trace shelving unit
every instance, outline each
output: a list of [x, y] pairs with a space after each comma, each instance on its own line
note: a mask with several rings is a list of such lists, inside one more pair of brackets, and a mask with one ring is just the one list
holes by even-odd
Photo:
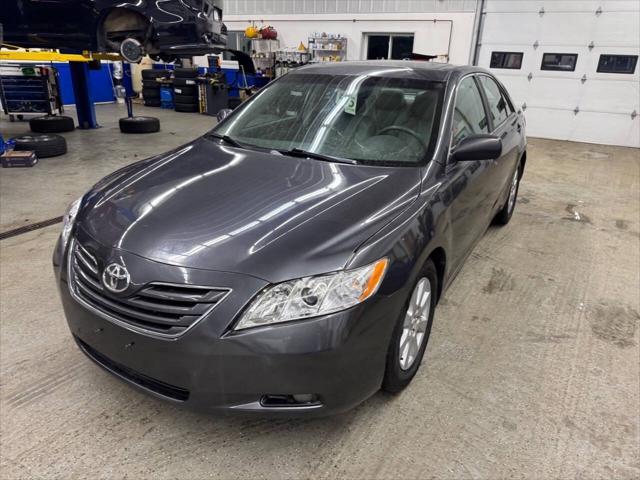
[[309, 51], [312, 55], [312, 62], [341, 61], [346, 60], [347, 50], [347, 38], [343, 37], [339, 34], [328, 34], [324, 33], [320, 35], [309, 37], [308, 41]]
[[291, 48], [292, 49], [281, 50], [276, 53], [275, 76], [279, 77], [285, 74], [289, 71], [309, 63], [310, 59], [310, 53], [307, 51], [295, 49]]
[[14, 121], [15, 117], [22, 118], [30, 115], [57, 114], [63, 111], [59, 88], [58, 74], [55, 68], [51, 67], [36, 66], [32, 64], [15, 64], [0, 66], [0, 100], [5, 114], [9, 115], [10, 121]]
[[279, 49], [279, 40], [263, 39], [251, 39], [251, 57], [256, 68], [261, 70], [265, 77], [274, 78], [275, 74], [276, 53]]

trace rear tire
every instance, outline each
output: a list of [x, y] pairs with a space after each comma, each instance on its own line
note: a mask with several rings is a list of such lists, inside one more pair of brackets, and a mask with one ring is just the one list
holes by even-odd
[[120, 129], [122, 133], [131, 133], [135, 134], [146, 133], [151, 133], [158, 132], [160, 128], [160, 123], [158, 118], [152, 117], [136, 116], [134, 117], [125, 117], [120, 119], [119, 122]]
[[419, 368], [429, 339], [437, 301], [438, 283], [437, 271], [432, 261], [428, 260], [417, 277], [413, 285], [409, 296], [394, 329], [388, 350], [384, 378], [382, 384], [382, 390], [391, 393], [397, 393], [404, 389], [412, 380]]
[[29, 122], [31, 131], [38, 133], [53, 133], [73, 131], [75, 128], [75, 124], [72, 118], [67, 116], [45, 115], [46, 116], [32, 118]]
[[45, 134], [43, 135], [25, 135], [14, 138], [15, 144], [15, 150], [20, 151], [34, 151], [38, 158], [46, 158], [61, 155], [67, 152], [67, 146], [65, 138], [59, 135], [51, 134]]

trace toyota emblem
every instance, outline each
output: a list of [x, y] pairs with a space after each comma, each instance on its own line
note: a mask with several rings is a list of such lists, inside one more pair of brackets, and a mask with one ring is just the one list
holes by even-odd
[[104, 269], [102, 278], [104, 286], [111, 292], [118, 293], [125, 291], [129, 287], [130, 281], [130, 276], [125, 266], [115, 263], [111, 263]]

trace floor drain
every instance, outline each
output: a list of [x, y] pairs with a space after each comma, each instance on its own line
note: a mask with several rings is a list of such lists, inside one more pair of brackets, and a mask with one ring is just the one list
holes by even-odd
[[31, 224], [14, 229], [3, 232], [0, 233], [0, 240], [2, 240], [16, 236], [53, 225], [61, 222], [64, 217], [60, 216], [39, 222]]

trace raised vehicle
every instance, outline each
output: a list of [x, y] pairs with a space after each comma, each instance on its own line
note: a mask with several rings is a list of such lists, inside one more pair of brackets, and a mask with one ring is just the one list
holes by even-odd
[[182, 56], [209, 54], [213, 49], [226, 46], [226, 28], [222, 21], [222, 0], [165, 0], [161, 1], [113, 0], [3, 0], [0, 12], [0, 22], [4, 27], [4, 42], [22, 47], [35, 48], [86, 50], [97, 52], [118, 52], [129, 62], [138, 62], [146, 54], [165, 59]]
[[349, 62], [301, 67], [268, 85], [226, 117], [209, 133], [167, 153], [135, 163], [104, 178], [70, 206], [52, 259], [69, 328], [80, 349], [97, 364], [143, 391], [178, 404], [210, 412], [250, 412], [289, 415], [328, 415], [348, 410], [380, 389], [396, 393], [409, 384], [422, 362], [437, 304], [490, 223], [507, 224], [512, 216], [526, 160], [525, 121], [501, 83], [485, 70], [424, 62], [386, 61], [378, 62]]

